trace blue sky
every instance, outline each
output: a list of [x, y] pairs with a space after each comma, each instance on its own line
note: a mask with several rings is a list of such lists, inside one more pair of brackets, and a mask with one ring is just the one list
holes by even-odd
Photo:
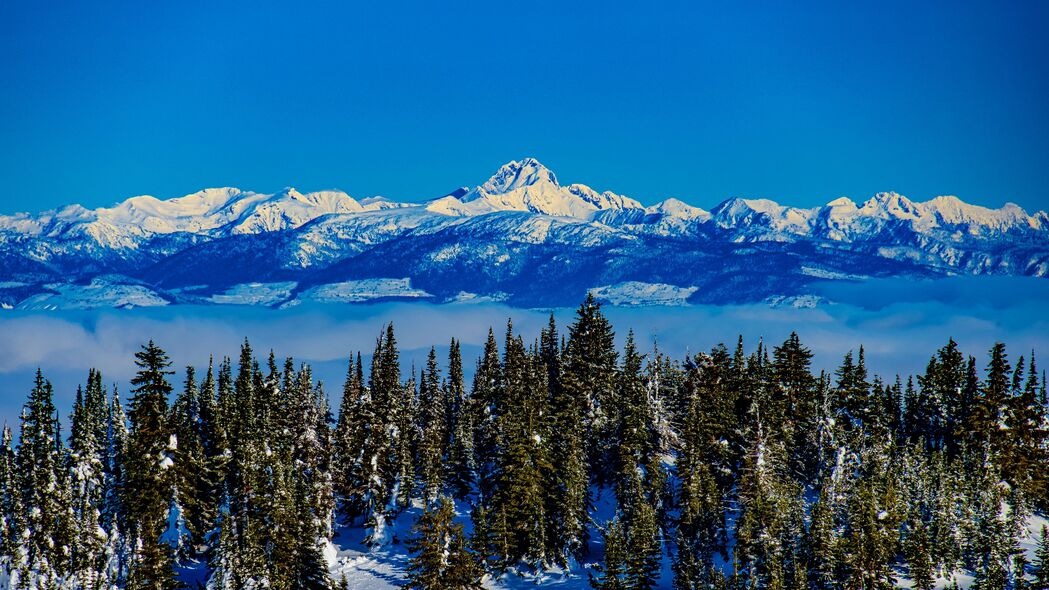
[[649, 203], [672, 195], [707, 208], [729, 196], [761, 196], [810, 207], [844, 194], [860, 200], [879, 190], [895, 190], [919, 200], [946, 193], [991, 206], [1012, 200], [1029, 209], [1049, 208], [1049, 36], [1049, 3], [893, 2], [737, 3], [662, 2], [647, 6], [603, 2], [431, 3], [117, 3], [101, 2], [57, 4], [7, 1], [0, 6], [5, 32], [0, 38], [0, 211], [37, 210], [72, 202], [98, 207], [138, 193], [170, 198], [208, 186], [233, 185], [256, 190], [342, 188], [353, 195], [421, 199], [482, 180], [507, 159], [536, 156], [566, 179], [625, 193]]

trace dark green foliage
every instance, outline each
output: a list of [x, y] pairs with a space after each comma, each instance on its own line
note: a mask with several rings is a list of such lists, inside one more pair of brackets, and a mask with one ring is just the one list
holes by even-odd
[[474, 414], [471, 410], [471, 399], [465, 387], [461, 352], [459, 341], [452, 339], [449, 351], [447, 393], [449, 434], [450, 438], [447, 461], [446, 478], [454, 496], [459, 499], [465, 498], [471, 491], [475, 481], [476, 465], [474, 454]]
[[1031, 587], [1034, 590], [1049, 590], [1049, 527], [1043, 525], [1041, 529], [1038, 545], [1032, 565], [1032, 569], [1031, 573], [1035, 580]]
[[450, 415], [446, 389], [442, 385], [434, 348], [430, 349], [426, 367], [421, 375], [419, 395], [419, 422], [420, 436], [418, 449], [419, 474], [424, 498], [429, 502], [433, 502], [444, 492], [446, 475], [446, 459], [451, 439]]
[[591, 575], [590, 583], [595, 590], [625, 590], [629, 588], [627, 577], [627, 567], [626, 563], [627, 555], [626, 540], [621, 523], [617, 520], [610, 521], [602, 532], [604, 544], [604, 559], [603, 564], [597, 566], [598, 576]]
[[[508, 324], [501, 351], [491, 330], [470, 389], [465, 385], [459, 341], [452, 339], [445, 371], [432, 348], [424, 367], [403, 380], [393, 325], [384, 326], [368, 370], [359, 353], [350, 358], [336, 421], [323, 388], [307, 366], [270, 354], [261, 363], [246, 340], [235, 364], [226, 357], [201, 378], [188, 366], [173, 401], [168, 356], [151, 342], [138, 353], [128, 416], [94, 369], [75, 396], [65, 442], [48, 381], [38, 372], [22, 415], [19, 435], [5, 429], [0, 444], [0, 564], [23, 588], [175, 588], [180, 569], [205, 568], [213, 590], [326, 590], [349, 582], [330, 579], [324, 551], [333, 538], [368, 529], [353, 540], [378, 548], [399, 543], [393, 521], [423, 506], [412, 540], [409, 585], [418, 588], [478, 588], [485, 573], [498, 577], [515, 570], [585, 565], [596, 588], [761, 589], [890, 588], [905, 575], [916, 589], [933, 588], [938, 577], [974, 576], [974, 588], [1049, 590], [1047, 532], [1032, 557], [1023, 551], [1027, 526], [1049, 506], [1046, 382], [1031, 353], [1011, 365], [1003, 344], [992, 347], [985, 372], [951, 340], [931, 357], [920, 376], [885, 379], [868, 373], [862, 348], [846, 355], [834, 375], [812, 373], [812, 354], [793, 333], [776, 348], [719, 345], [678, 362], [655, 349], [644, 355], [630, 333], [618, 355], [611, 326], [592, 297], [581, 306], [564, 340], [553, 318], [530, 344]], [[613, 516], [594, 543], [588, 533], [597, 527], [592, 497]], [[466, 539], [450, 496], [468, 506], [474, 534]], [[661, 577], [664, 560], [671, 561], [672, 580]]]
[[19, 528], [32, 532], [25, 541], [18, 565], [22, 580], [31, 581], [45, 588], [55, 586], [68, 557], [60, 548], [64, 546], [68, 547], [72, 539], [62, 536], [68, 533], [68, 514], [60, 485], [64, 477], [62, 461], [60, 431], [53, 401], [53, 393], [51, 385], [38, 368], [33, 388], [21, 415], [21, 437], [15, 458], [16, 480], [21, 497], [17, 499], [23, 515], [17, 519]]
[[166, 377], [172, 373], [166, 353], [151, 341], [135, 355], [138, 372], [131, 381], [133, 394], [128, 414], [131, 426], [125, 459], [126, 480], [124, 502], [131, 528], [128, 532], [133, 535], [139, 548], [134, 555], [127, 586], [134, 589], [167, 589], [177, 587], [174, 575], [174, 557], [172, 547], [160, 538], [167, 528], [167, 520], [172, 490], [175, 441], [168, 417], [168, 398], [172, 389]]
[[508, 324], [503, 366], [502, 395], [506, 405], [498, 414], [497, 454], [494, 466], [494, 488], [486, 505], [488, 513], [499, 516], [492, 529], [493, 553], [506, 565], [521, 560], [536, 563], [545, 561], [547, 550], [554, 545], [547, 537], [547, 508], [552, 465], [548, 446], [550, 437], [548, 399], [543, 371], [536, 354], [527, 354], [520, 338], [515, 336]]
[[414, 536], [407, 544], [413, 555], [408, 567], [408, 588], [419, 590], [472, 590], [481, 588], [481, 578], [484, 572], [478, 559], [467, 546], [462, 525], [453, 522], [454, 506], [447, 497], [441, 497], [432, 508], [419, 517], [413, 530]]

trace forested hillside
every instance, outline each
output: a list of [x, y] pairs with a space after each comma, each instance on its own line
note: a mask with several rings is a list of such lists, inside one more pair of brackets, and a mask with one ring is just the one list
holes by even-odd
[[[350, 586], [353, 570], [334, 561], [337, 545], [402, 546], [412, 555], [403, 581], [415, 589], [466, 588], [501, 584], [523, 572], [571, 571], [600, 589], [699, 588], [867, 589], [959, 583], [982, 589], [1049, 589], [1049, 533], [1029, 538], [1029, 526], [1049, 509], [1049, 446], [1045, 376], [1031, 352], [1009, 353], [1003, 343], [969, 357], [947, 335], [921, 375], [870, 375], [861, 349], [845, 352], [834, 372], [814, 372], [811, 353], [795, 334], [779, 345], [737, 343], [675, 360], [628, 336], [621, 351], [599, 304], [589, 297], [569, 327], [550, 323], [539, 335], [492, 331], [468, 383], [459, 344], [451, 333], [447, 359], [432, 350], [425, 367], [402, 367], [393, 324], [383, 327], [370, 357], [352, 354], [337, 409], [306, 365], [256, 352], [246, 340], [236, 357], [216, 356], [212, 366], [175, 370], [160, 343], [149, 342], [133, 358], [139, 370], [125, 393], [91, 370], [68, 419], [59, 416], [44, 368], [31, 385], [17, 434], [5, 427], [0, 453], [0, 582], [4, 588], [77, 589], [326, 589]], [[410, 535], [396, 524], [413, 510], [420, 515]]]

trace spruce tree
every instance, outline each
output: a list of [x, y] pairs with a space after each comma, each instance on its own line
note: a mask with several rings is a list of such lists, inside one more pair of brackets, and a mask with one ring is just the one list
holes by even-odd
[[617, 355], [614, 344], [614, 333], [610, 324], [601, 311], [601, 305], [590, 293], [578, 309], [575, 322], [570, 326], [568, 343], [566, 348], [561, 385], [567, 395], [582, 411], [584, 426], [583, 435], [592, 478], [600, 482], [611, 481], [614, 470], [614, 440], [619, 410], [616, 393]]
[[478, 490], [482, 503], [491, 497], [494, 480], [495, 460], [498, 441], [497, 411], [505, 405], [500, 400], [502, 373], [497, 343], [492, 329], [490, 328], [482, 355], [478, 362], [474, 376], [471, 400], [472, 414], [474, 461], [477, 471]]
[[614, 519], [601, 531], [604, 543], [604, 558], [603, 563], [595, 568], [599, 572], [596, 577], [591, 574], [590, 581], [592, 587], [596, 590], [626, 590], [630, 587], [627, 580], [627, 552], [626, 541], [622, 525], [618, 519]]
[[135, 354], [138, 371], [131, 381], [134, 394], [130, 401], [129, 417], [131, 425], [125, 458], [125, 493], [123, 503], [128, 512], [132, 534], [137, 546], [128, 580], [128, 589], [169, 590], [177, 587], [173, 569], [174, 557], [171, 546], [160, 538], [167, 528], [169, 501], [171, 497], [173, 453], [176, 442], [168, 422], [167, 402], [172, 389], [167, 379], [169, 363], [166, 353], [151, 341]]
[[207, 492], [208, 462], [206, 457], [202, 435], [205, 428], [201, 411], [200, 396], [194, 367], [186, 367], [184, 386], [172, 404], [169, 419], [176, 443], [173, 455], [172, 472], [179, 508], [188, 533], [188, 538], [178, 540], [182, 558], [192, 558], [203, 549], [205, 535], [210, 531], [215, 514], [208, 504], [209, 498]]
[[70, 470], [69, 479], [75, 534], [71, 555], [71, 576], [81, 585], [88, 588], [97, 586], [102, 566], [104, 538], [98, 535], [105, 486], [104, 469], [106, 441], [100, 438], [100, 432], [104, 436], [104, 415], [105, 396], [100, 383], [96, 378], [96, 372], [92, 369], [89, 374], [86, 396], [79, 387], [72, 415], [69, 454]]
[[1038, 545], [1036, 549], [1031, 572], [1035, 580], [1031, 586], [1032, 590], [1049, 590], [1049, 527], [1043, 525], [1041, 531]]
[[12, 447], [12, 431], [5, 423], [0, 440], [0, 559], [6, 560], [3, 566], [10, 567], [21, 545], [21, 527], [22, 511], [19, 501], [20, 490], [18, 486], [18, 475], [16, 471], [15, 453]]
[[991, 357], [987, 370], [987, 378], [976, 399], [969, 420], [968, 428], [977, 443], [988, 445], [990, 451], [996, 455], [1003, 451], [1005, 442], [1002, 430], [1005, 406], [1010, 389], [1010, 366], [1006, 356], [1004, 343], [995, 343], [990, 352]]
[[428, 510], [419, 517], [413, 529], [414, 536], [408, 541], [408, 547], [413, 555], [408, 565], [408, 588], [418, 590], [469, 590], [480, 589], [483, 572], [477, 560], [467, 547], [462, 525], [453, 522], [454, 506], [447, 497], [442, 497]]
[[662, 554], [661, 537], [656, 509], [640, 489], [635, 492], [633, 501], [628, 502], [624, 508], [625, 531], [627, 552], [626, 563], [626, 585], [633, 590], [649, 590], [654, 586], [659, 575], [660, 559]]
[[20, 440], [15, 460], [21, 497], [19, 502], [23, 515], [19, 522], [24, 528], [18, 533], [24, 536], [23, 556], [16, 560], [19, 582], [26, 587], [56, 588], [63, 573], [65, 557], [61, 538], [68, 507], [63, 504], [63, 491], [60, 487], [64, 468], [58, 422], [53, 401], [52, 386], [37, 369], [34, 386], [22, 411]]
[[366, 514], [370, 508], [366, 498], [366, 491], [369, 485], [367, 478], [372, 466], [365, 462], [365, 453], [369, 446], [373, 421], [373, 410], [369, 394], [364, 382], [362, 361], [358, 352], [356, 360], [350, 356], [337, 423], [333, 436], [333, 468], [334, 487], [339, 499], [339, 510], [346, 524], [352, 525], [360, 517]]
[[537, 354], [526, 354], [522, 340], [513, 334], [512, 326], [508, 323], [503, 368], [503, 382], [505, 407], [498, 412], [498, 449], [495, 464], [495, 486], [487, 508], [502, 519], [493, 530], [493, 541], [506, 566], [521, 559], [532, 564], [545, 561], [547, 550], [555, 545], [546, 539], [548, 497], [552, 466], [549, 453], [548, 403], [544, 373]]
[[933, 590], [935, 581], [932, 566], [932, 558], [930, 554], [930, 546], [924, 524], [919, 521], [912, 531], [907, 543], [906, 554], [909, 577], [917, 590]]
[[444, 492], [446, 453], [450, 439], [450, 426], [448, 422], [448, 404], [445, 398], [445, 390], [441, 384], [435, 348], [431, 347], [426, 366], [421, 376], [419, 396], [419, 427], [421, 431], [419, 443], [419, 473], [424, 499], [432, 504]]
[[471, 491], [475, 480], [476, 464], [474, 454], [474, 428], [472, 420], [474, 415], [471, 409], [472, 400], [465, 387], [460, 342], [453, 338], [449, 350], [447, 391], [448, 419], [450, 434], [446, 477], [455, 498], [464, 499]]
[[[773, 369], [778, 385], [774, 397], [779, 407], [775, 413], [782, 417], [782, 424], [769, 424], [769, 427], [783, 432], [784, 441], [790, 457], [790, 470], [802, 475], [810, 482], [815, 478], [819, 457], [818, 450], [819, 442], [817, 438], [816, 381], [810, 371], [812, 352], [803, 346], [796, 332], [792, 332], [784, 343], [773, 350]], [[773, 414], [766, 411], [766, 418]]]

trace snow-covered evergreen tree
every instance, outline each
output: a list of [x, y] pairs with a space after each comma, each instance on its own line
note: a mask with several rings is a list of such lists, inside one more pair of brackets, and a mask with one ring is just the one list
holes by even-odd
[[442, 497], [428, 510], [419, 517], [413, 530], [414, 535], [408, 542], [408, 546], [413, 555], [408, 565], [408, 588], [415, 590], [479, 590], [484, 572], [473, 553], [468, 549], [462, 525], [453, 522], [454, 508], [452, 502], [446, 497]]
[[177, 588], [174, 572], [174, 553], [171, 546], [162, 537], [167, 528], [172, 487], [172, 470], [177, 441], [168, 419], [168, 397], [173, 389], [166, 377], [172, 373], [168, 368], [170, 364], [166, 353], [151, 341], [135, 354], [138, 372], [131, 381], [133, 388], [128, 415], [131, 424], [124, 461], [124, 495], [122, 503], [128, 514], [129, 529], [127, 533], [134, 539], [134, 550], [127, 584], [130, 589], [167, 590]]

